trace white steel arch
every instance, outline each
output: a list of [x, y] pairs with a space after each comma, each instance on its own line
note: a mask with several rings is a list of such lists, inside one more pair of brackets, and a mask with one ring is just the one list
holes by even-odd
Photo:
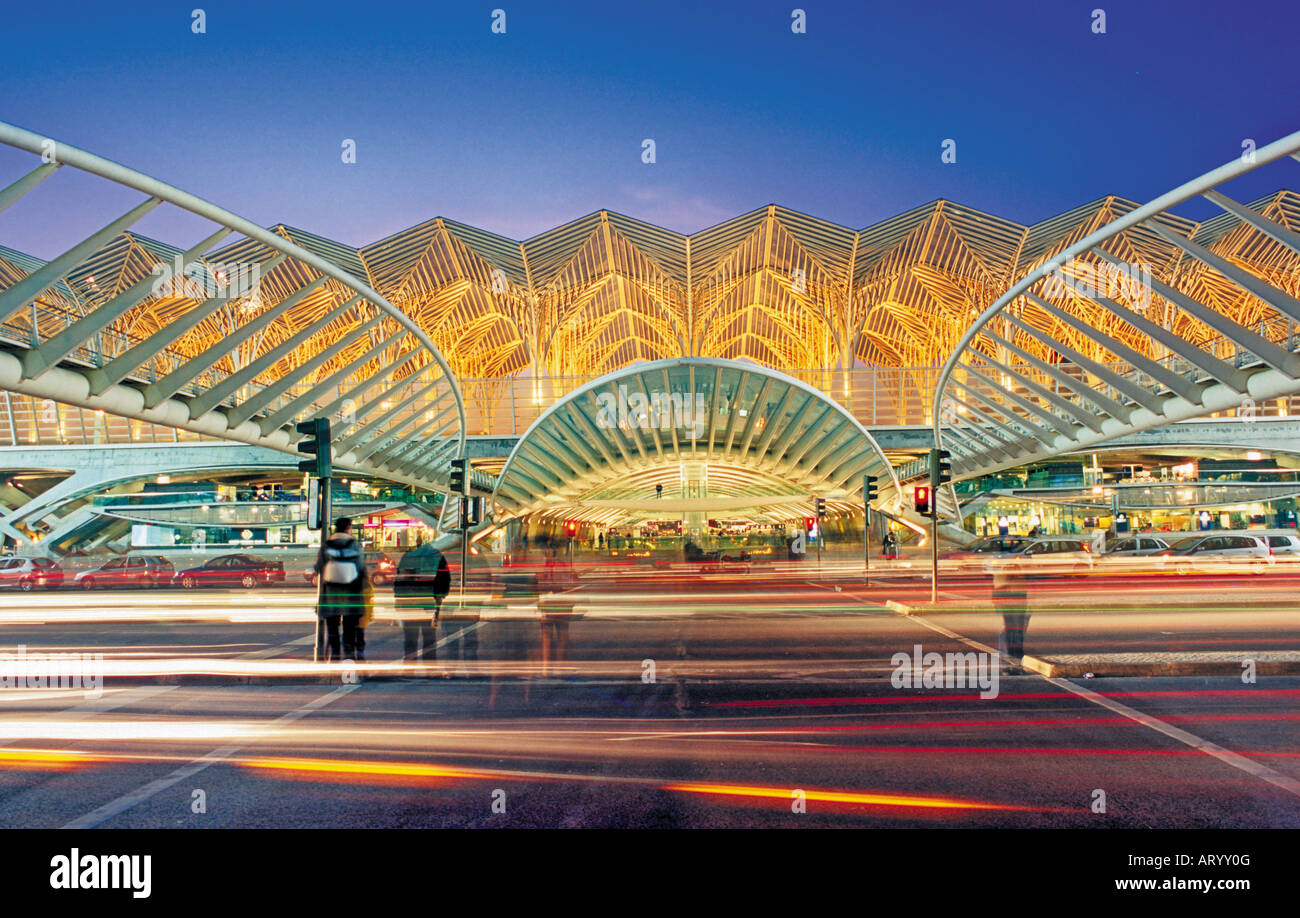
[[[443, 355], [419, 326], [366, 283], [364, 269], [347, 269], [327, 242], [311, 236], [311, 248], [153, 178], [67, 144], [0, 121], [0, 142], [42, 157], [42, 164], [0, 191], [0, 213], [66, 166], [143, 193], [144, 201], [49, 262], [0, 248], [0, 305], [0, 388], [147, 422], [297, 454], [294, 422], [316, 417], [330, 417], [337, 466], [444, 491], [448, 459], [465, 454], [465, 411], [460, 389]], [[113, 283], [105, 290], [86, 269], [141, 218], [165, 203], [216, 223], [215, 231], [184, 252], [136, 236], [136, 241], [153, 263], [116, 266]], [[165, 305], [173, 318], [150, 333], [123, 332], [123, 322], [143, 305]], [[224, 276], [225, 258], [238, 265], [257, 281], [251, 288]]]
[[712, 358], [678, 358], [634, 365], [587, 383], [547, 409], [520, 438], [499, 475], [494, 493], [495, 517], [500, 520], [588, 500], [612, 509], [644, 506], [658, 481], [653, 470], [683, 463], [706, 463], [719, 467], [726, 494], [717, 507], [777, 508], [801, 494], [805, 504], [793, 513], [804, 516], [808, 494], [860, 507], [863, 474], [876, 474], [881, 503], [897, 503], [900, 492], [893, 468], [870, 433], [846, 410], [823, 393], [797, 379], [753, 363]]
[[[1215, 189], [1230, 179], [1287, 157], [1300, 160], [1299, 131], [1189, 182], [1111, 222], [1043, 261], [975, 318], [940, 371], [933, 397], [934, 441], [951, 452], [955, 481], [1104, 444], [1129, 433], [1218, 412], [1252, 416], [1260, 401], [1300, 393], [1300, 234], [1294, 229], [1295, 215], [1242, 205]], [[1189, 236], [1179, 230], [1189, 224], [1170, 209], [1200, 195], [1224, 211]], [[957, 515], [955, 492], [946, 488], [939, 501], [942, 514]], [[1150, 345], [1143, 350], [1119, 340], [1137, 330]], [[1139, 257], [1139, 252], [1165, 259], [1155, 273]], [[1107, 326], [1093, 318], [1099, 305], [1115, 324]], [[1169, 283], [1152, 275], [1170, 276], [1171, 266], [1178, 279]], [[1233, 254], [1250, 250], [1250, 259]]]

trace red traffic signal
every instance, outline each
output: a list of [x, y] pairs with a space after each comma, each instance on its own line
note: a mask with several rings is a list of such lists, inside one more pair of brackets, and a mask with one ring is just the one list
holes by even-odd
[[914, 490], [914, 503], [915, 509], [918, 514], [928, 514], [930, 509], [930, 488], [926, 486], [917, 485]]
[[565, 531], [568, 537], [572, 538], [576, 536], [578, 532], [578, 521], [570, 520], [565, 523]]
[[804, 522], [806, 531], [811, 531], [816, 521], [814, 517], [805, 517]]

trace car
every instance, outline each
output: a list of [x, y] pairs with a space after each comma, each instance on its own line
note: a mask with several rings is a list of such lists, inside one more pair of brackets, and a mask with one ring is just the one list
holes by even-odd
[[173, 581], [183, 589], [193, 589], [197, 587], [226, 587], [241, 586], [247, 589], [284, 582], [285, 574], [283, 562], [278, 560], [261, 559], [245, 554], [228, 554], [212, 558], [203, 564], [174, 573]]
[[38, 587], [46, 589], [50, 589], [63, 585], [64, 573], [57, 563], [48, 558], [33, 558], [13, 556], [7, 556], [0, 560], [0, 588], [13, 588], [26, 592]]
[[1008, 562], [1013, 562], [1017, 567], [1041, 572], [1086, 573], [1092, 569], [1093, 557], [1088, 540], [1079, 537], [1057, 536], [1036, 536], [1032, 537], [997, 537], [1002, 543], [1001, 550], [991, 548], [969, 556], [984, 559], [983, 568], [986, 572], [995, 573]]
[[85, 589], [113, 587], [132, 587], [155, 588], [170, 584], [174, 573], [174, 567], [165, 557], [154, 555], [130, 555], [114, 559], [98, 567], [82, 571], [75, 576], [74, 583]]
[[1300, 559], [1300, 536], [1294, 531], [1277, 532], [1273, 531], [1255, 531], [1250, 534], [1264, 539], [1274, 555], [1283, 557]]
[[1006, 553], [1018, 551], [1028, 540], [1027, 536], [991, 536], [982, 538], [961, 549], [949, 552], [943, 557], [954, 559], [963, 558], [981, 555]]
[[1167, 556], [1176, 572], [1183, 574], [1199, 571], [1220, 572], [1233, 570], [1235, 565], [1247, 565], [1254, 573], [1262, 573], [1268, 570], [1273, 560], [1273, 556], [1265, 538], [1255, 535], [1218, 533], [1193, 536], [1175, 542]]
[[1170, 543], [1161, 538], [1145, 534], [1139, 534], [1120, 537], [1105, 547], [1104, 557], [1110, 560], [1149, 556], [1161, 556], [1170, 551], [1171, 547]]

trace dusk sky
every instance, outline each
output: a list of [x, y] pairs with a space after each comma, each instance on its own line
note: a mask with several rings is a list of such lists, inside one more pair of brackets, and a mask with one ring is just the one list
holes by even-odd
[[[522, 239], [603, 207], [689, 233], [773, 201], [857, 229], [942, 196], [1024, 223], [1041, 220], [1111, 192], [1143, 202], [1240, 154], [1245, 138], [1261, 146], [1300, 127], [1300, 78], [1292, 48], [1300, 11], [1294, 0], [1122, 0], [995, 0], [985, 3], [673, 2], [283, 3], [197, 1], [12, 5], [5, 14], [9, 52], [0, 59], [0, 119], [106, 156], [220, 204], [264, 226], [282, 222], [360, 246], [439, 215]], [[137, 199], [64, 171], [0, 218], [0, 243], [47, 258]], [[201, 229], [172, 217], [149, 217], [137, 229], [178, 245], [193, 242]], [[36, 158], [6, 148], [0, 152], [0, 187], [34, 166]], [[1228, 186], [1240, 200], [1276, 190], [1279, 172]], [[204, 5], [207, 34], [191, 32], [191, 8]], [[807, 34], [793, 34], [791, 9], [806, 9]], [[491, 33], [493, 7], [506, 10], [506, 34]], [[1093, 34], [1092, 9], [1106, 10], [1106, 34]], [[356, 140], [357, 163], [341, 162], [343, 140]], [[943, 140], [955, 139], [957, 162], [941, 163]], [[656, 142], [657, 163], [642, 163], [642, 141]], [[1300, 188], [1300, 162], [1280, 173]]]

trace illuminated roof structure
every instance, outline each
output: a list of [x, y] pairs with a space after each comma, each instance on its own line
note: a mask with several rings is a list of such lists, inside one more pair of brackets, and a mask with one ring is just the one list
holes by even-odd
[[[1276, 162], [1293, 169], [1300, 156], [1298, 132], [1199, 177], [1093, 231], [1044, 251], [1033, 268], [977, 315], [942, 368], [934, 394], [935, 439], [952, 452], [954, 479], [968, 478], [1099, 445], [1137, 431], [1220, 411], [1253, 420], [1262, 402], [1300, 392], [1300, 209], [1294, 195], [1279, 195], [1246, 207], [1224, 194], [1220, 185], [1244, 173]], [[1171, 208], [1200, 195], [1220, 209], [1220, 215], [1195, 225], [1170, 213]], [[954, 509], [955, 495], [948, 490], [940, 509]]]
[[[1022, 279], [1108, 226], [1106, 253], [1140, 268], [1175, 295], [1157, 297], [1150, 325], [1134, 324], [1096, 300], [1071, 300], [1068, 320], [1024, 299], [1009, 343], [1047, 362], [1115, 359], [1098, 332], [1126, 353], [1163, 361], [1171, 346], [1155, 329], [1167, 321], [1180, 341], [1211, 341], [1222, 332], [1171, 304], [1182, 293], [1249, 330], [1274, 319], [1276, 311], [1186, 250], [1183, 239], [1295, 296], [1300, 255], [1244, 224], [1243, 212], [1294, 232], [1300, 225], [1300, 195], [1283, 189], [1199, 224], [1163, 210], [1151, 220], [1125, 221], [1139, 205], [1110, 195], [1030, 226], [941, 199], [857, 231], [771, 204], [688, 236], [604, 210], [519, 242], [439, 216], [359, 249], [294, 228], [216, 221], [223, 230], [185, 251], [132, 232], [131, 225], [161, 201], [202, 213], [217, 210], [176, 189], [61, 144], [68, 156], [37, 168], [0, 191], [0, 211], [70, 164], [149, 194], [147, 201], [48, 264], [8, 246], [0, 254], [0, 333], [17, 363], [0, 368], [0, 387], [216, 436], [292, 450], [292, 421], [316, 415], [334, 418], [340, 465], [426, 486], [441, 487], [446, 463], [466, 434], [465, 399], [490, 405], [505, 398], [509, 379], [568, 380], [551, 390], [560, 396], [593, 378], [644, 361], [703, 358], [743, 361], [780, 371], [838, 398], [826, 370], [892, 366], [918, 378], [896, 383], [930, 391], [936, 368], [955, 353], [986, 347], [986, 309]], [[198, 294], [233, 266], [252, 266], [261, 272], [257, 294], [218, 300]], [[179, 259], [191, 284], [157, 294], [141, 284]], [[52, 140], [0, 123], [0, 140], [39, 155]]]

